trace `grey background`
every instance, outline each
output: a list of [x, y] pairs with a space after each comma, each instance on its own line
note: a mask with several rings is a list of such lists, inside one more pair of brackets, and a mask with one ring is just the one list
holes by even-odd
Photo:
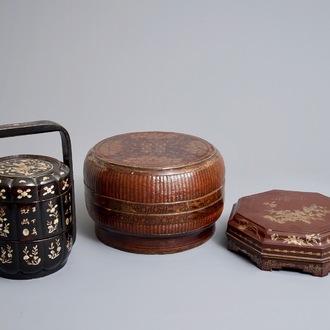
[[[70, 131], [73, 146], [78, 230], [77, 241], [67, 264], [61, 271], [42, 279], [27, 281], [0, 280], [0, 329], [98, 329], [236, 329], [327, 328], [330, 277], [320, 278], [296, 272], [283, 271], [263, 272], [244, 259], [226, 250], [225, 228], [232, 206], [240, 197], [272, 189], [315, 191], [330, 195], [329, 114], [330, 51], [329, 40], [329, 1], [144, 1], [8, 1], [0, 0], [0, 124], [46, 119], [57, 121]], [[226, 165], [226, 192], [225, 209], [217, 224], [216, 234], [206, 244], [192, 250], [173, 255], [157, 256], [136, 255], [115, 250], [100, 243], [94, 236], [93, 224], [86, 211], [84, 202], [82, 168], [86, 153], [95, 143], [111, 135], [144, 130], [175, 131], [199, 136], [214, 144], [223, 155]], [[1, 155], [23, 153], [46, 154], [61, 159], [59, 135], [52, 133], [30, 137], [0, 140]]]

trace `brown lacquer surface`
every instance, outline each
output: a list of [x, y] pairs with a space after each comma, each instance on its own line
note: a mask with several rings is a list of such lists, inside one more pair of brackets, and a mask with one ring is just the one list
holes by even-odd
[[87, 209], [95, 222], [97, 237], [104, 243], [123, 250], [139, 253], [169, 253], [182, 251], [201, 244], [211, 237], [214, 230], [214, 223], [219, 217], [223, 208], [224, 164], [220, 153], [209, 143], [199, 138], [185, 134], [161, 132], [143, 132], [139, 133], [131, 133], [115, 136], [102, 141], [92, 148], [86, 156], [84, 167], [85, 191]]
[[244, 254], [257, 264], [259, 268], [266, 270], [287, 268], [300, 270], [318, 276], [326, 276], [330, 269], [330, 198], [317, 193], [276, 190], [266, 192], [241, 198], [234, 206], [227, 226], [228, 246], [229, 250]]
[[142, 132], [138, 133], [130, 133], [116, 136], [103, 140], [94, 147], [94, 152], [96, 157], [107, 162], [123, 166], [146, 168], [146, 169], [157, 168], [161, 169], [170, 168], [184, 167], [204, 161], [215, 153], [215, 148], [207, 142], [197, 137], [183, 134], [163, 132]]

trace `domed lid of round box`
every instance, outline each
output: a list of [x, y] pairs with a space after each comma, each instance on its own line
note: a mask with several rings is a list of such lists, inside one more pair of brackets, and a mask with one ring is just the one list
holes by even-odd
[[330, 270], [330, 198], [318, 193], [277, 190], [273, 190], [253, 195], [242, 197], [234, 206], [227, 226], [228, 249], [246, 255], [262, 270], [283, 269], [295, 269], [318, 276], [326, 276]]
[[224, 178], [225, 172], [223, 158], [215, 147], [203, 139], [193, 136], [179, 133], [165, 132], [138, 132], [119, 135], [108, 138], [95, 145], [88, 153], [85, 160], [84, 169], [85, 192], [87, 209], [95, 223], [97, 237], [106, 244], [129, 252], [156, 254], [179, 252], [201, 244], [211, 237], [214, 231], [214, 224], [221, 214], [223, 208]]

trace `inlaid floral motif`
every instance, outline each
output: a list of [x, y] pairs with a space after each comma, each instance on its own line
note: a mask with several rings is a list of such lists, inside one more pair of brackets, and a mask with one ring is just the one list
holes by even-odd
[[63, 187], [62, 185], [62, 190], [67, 190], [65, 189], [69, 188], [69, 179], [68, 178], [64, 180], [63, 179], [62, 183]]
[[66, 247], [69, 252], [71, 251], [73, 244], [73, 239], [72, 235], [69, 234], [67, 240], [67, 242]]
[[7, 221], [6, 215], [4, 210], [2, 209], [4, 208], [0, 208], [0, 236], [4, 237], [8, 237], [10, 224]]
[[13, 254], [13, 250], [8, 244], [6, 248], [1, 247], [0, 252], [0, 262], [3, 264], [8, 264], [12, 263]]
[[17, 190], [18, 194], [17, 198], [20, 199], [26, 198], [30, 198], [33, 196], [29, 193], [31, 192], [31, 188], [30, 190], [29, 188], [25, 190], [19, 189]]
[[57, 211], [58, 206], [56, 203], [54, 206], [51, 200], [48, 205], [49, 207], [47, 210], [48, 214], [49, 212], [49, 217], [53, 218], [55, 219], [47, 221], [47, 223], [48, 233], [52, 233], [57, 230], [58, 224], [59, 224], [59, 220], [58, 209]]
[[6, 195], [5, 194], [6, 190], [5, 189], [1, 189], [0, 192], [0, 198], [2, 199], [6, 199]]
[[32, 266], [38, 265], [41, 261], [41, 259], [39, 256], [38, 247], [36, 244], [32, 249], [31, 253], [25, 245], [25, 247], [23, 251], [24, 254], [23, 259], [26, 263], [27, 265]]
[[56, 192], [52, 189], [54, 189], [54, 185], [53, 185], [49, 187], [47, 187], [47, 186], [43, 188], [44, 191], [43, 196], [45, 196], [49, 194], [53, 194]]
[[65, 217], [65, 223], [67, 226], [71, 223], [73, 222], [72, 210], [71, 199], [71, 195], [70, 193], [66, 195], [65, 196], [64, 200], [65, 208], [65, 213], [64, 211]]
[[0, 162], [0, 174], [4, 175], [13, 176], [30, 176], [43, 173], [48, 171], [52, 169], [52, 164], [44, 160], [25, 158], [20, 159], [8, 160]]
[[[60, 255], [61, 247], [60, 243], [60, 239], [56, 239], [55, 241], [55, 245], [54, 245], [53, 241], [51, 244], [49, 248], [49, 252], [48, 257], [51, 259], [55, 259]], [[56, 248], [55, 246], [56, 245]]]
[[330, 210], [325, 207], [313, 204], [309, 206], [303, 206], [302, 209], [292, 210], [276, 210], [277, 205], [275, 201], [263, 203], [267, 207], [266, 211], [268, 214], [263, 216], [264, 218], [277, 223], [283, 224], [289, 222], [295, 222], [300, 221], [309, 224], [313, 222], [318, 220], [320, 221], [324, 221], [325, 215], [330, 214]]

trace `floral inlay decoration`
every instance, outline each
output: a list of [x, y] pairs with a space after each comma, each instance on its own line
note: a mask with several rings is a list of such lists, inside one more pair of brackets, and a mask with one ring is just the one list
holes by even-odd
[[47, 172], [53, 168], [52, 164], [47, 161], [43, 160], [27, 158], [16, 159], [11, 159], [0, 162], [0, 174], [4, 175], [17, 177], [20, 176], [29, 176], [38, 175]]
[[6, 215], [4, 210], [2, 209], [4, 208], [0, 208], [0, 237], [8, 237], [10, 224], [7, 221]]
[[[54, 245], [53, 241], [51, 244], [49, 248], [49, 252], [48, 257], [51, 259], [55, 259], [60, 255], [61, 247], [60, 243], [60, 239], [56, 239], [55, 241], [55, 245]], [[55, 246], [56, 245], [56, 248]]]
[[48, 205], [49, 207], [47, 210], [48, 213], [50, 218], [53, 218], [53, 220], [51, 220], [47, 221], [47, 226], [49, 234], [50, 233], [52, 233], [57, 230], [57, 229], [59, 222], [59, 218], [58, 209], [57, 211], [58, 206], [56, 203], [54, 206], [51, 200]]
[[0, 262], [3, 264], [8, 264], [12, 263], [13, 254], [13, 250], [8, 244], [6, 248], [1, 247], [0, 252]]
[[41, 259], [39, 256], [38, 247], [36, 244], [32, 249], [31, 253], [25, 245], [25, 247], [23, 251], [24, 254], [23, 259], [26, 263], [26, 264], [30, 266], [34, 266], [38, 265], [41, 261]]
[[25, 190], [19, 189], [17, 190], [18, 194], [17, 198], [19, 199], [26, 198], [30, 198], [32, 197], [31, 193], [30, 195], [31, 189], [29, 188]]
[[6, 190], [5, 189], [1, 189], [0, 192], [0, 198], [2, 199], [6, 199], [6, 194], [5, 196]]

